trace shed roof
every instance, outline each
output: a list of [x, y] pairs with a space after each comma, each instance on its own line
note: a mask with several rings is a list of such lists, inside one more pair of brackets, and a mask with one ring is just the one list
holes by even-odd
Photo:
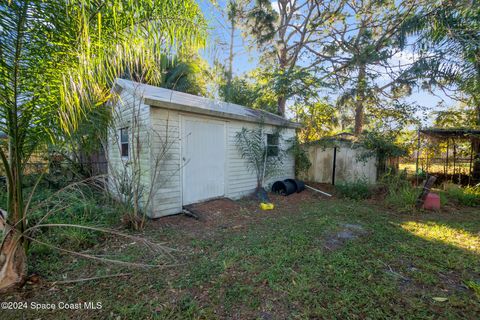
[[280, 116], [261, 110], [252, 109], [236, 104], [216, 100], [154, 86], [123, 79], [116, 79], [115, 86], [128, 91], [132, 94], [137, 96], [143, 98], [145, 104], [155, 107], [159, 107], [174, 110], [206, 115], [257, 123], [261, 122], [272, 125], [296, 128], [302, 126], [298, 123], [290, 121]]
[[354, 134], [346, 132], [341, 133], [329, 136], [325, 136], [320, 138], [316, 140], [305, 143], [305, 145], [329, 145], [333, 146], [339, 144], [349, 144], [351, 145], [357, 142], [358, 139]]
[[439, 138], [449, 138], [474, 139], [478, 139], [480, 136], [480, 130], [476, 129], [468, 128], [427, 128], [423, 129], [420, 129], [420, 132], [428, 136]]

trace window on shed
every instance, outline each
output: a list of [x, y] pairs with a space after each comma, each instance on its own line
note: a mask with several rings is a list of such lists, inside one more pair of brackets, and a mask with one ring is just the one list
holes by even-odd
[[121, 153], [121, 157], [124, 158], [128, 158], [129, 156], [129, 139], [128, 128], [124, 128], [120, 129], [120, 139]]
[[277, 157], [279, 154], [279, 135], [277, 134], [267, 134], [267, 156], [270, 157]]

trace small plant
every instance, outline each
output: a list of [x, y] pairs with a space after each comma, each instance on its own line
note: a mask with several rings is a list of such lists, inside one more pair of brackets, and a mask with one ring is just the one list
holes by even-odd
[[365, 180], [361, 179], [353, 182], [341, 182], [336, 185], [336, 189], [342, 197], [353, 199], [357, 200], [366, 199], [372, 196], [372, 186]]
[[282, 130], [278, 128], [269, 136], [274, 136], [279, 145], [273, 147], [269, 145], [267, 133], [262, 122], [258, 127], [252, 129], [242, 128], [242, 130], [236, 133], [235, 139], [236, 146], [242, 158], [246, 160], [248, 169], [256, 175], [257, 185], [257, 189], [263, 187], [264, 182], [282, 170], [283, 161], [285, 156], [285, 151], [280, 147], [281, 136], [280, 131]]
[[480, 183], [475, 186], [471, 186], [463, 188], [461, 186], [453, 184], [446, 184], [445, 187], [447, 197], [462, 205], [467, 206], [475, 207], [476, 206], [480, 206]]

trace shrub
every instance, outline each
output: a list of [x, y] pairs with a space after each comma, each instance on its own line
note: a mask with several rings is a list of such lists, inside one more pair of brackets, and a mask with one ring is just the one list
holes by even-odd
[[365, 180], [361, 179], [353, 182], [341, 182], [336, 185], [336, 189], [342, 197], [358, 200], [370, 198], [372, 194], [372, 186]]
[[473, 186], [463, 188], [457, 185], [453, 184], [446, 184], [445, 187], [447, 197], [462, 205], [474, 207], [475, 206], [480, 206], [480, 184]]
[[400, 145], [397, 141], [397, 135], [393, 132], [364, 131], [359, 141], [359, 146], [361, 146], [367, 151], [360, 155], [359, 160], [366, 159], [373, 156], [377, 156], [378, 166], [377, 171], [380, 175], [386, 173], [388, 168], [386, 166], [387, 159], [394, 157], [399, 157], [407, 155], [407, 149], [405, 145]]
[[[111, 200], [99, 190], [85, 185], [73, 188], [67, 188], [62, 191], [48, 188], [40, 187], [36, 190], [31, 200], [29, 221], [32, 226], [40, 222], [43, 224], [68, 224], [99, 227], [110, 227], [115, 224], [118, 224], [120, 220], [119, 214], [114, 206], [110, 204]], [[71, 250], [81, 250], [92, 246], [104, 237], [103, 233], [95, 231], [71, 227], [47, 227], [36, 230], [34, 238], [50, 245], [60, 247]], [[52, 248], [32, 241], [31, 246], [31, 253], [52, 253]], [[0, 207], [6, 207], [7, 196], [5, 192], [0, 192]], [[33, 188], [24, 188], [25, 193], [24, 198], [27, 200]]]
[[287, 151], [293, 155], [295, 159], [295, 176], [299, 177], [298, 176], [302, 174], [306, 173], [311, 166], [311, 162], [308, 156], [306, 149], [301, 144], [297, 136], [288, 141], [291, 145]]
[[410, 185], [411, 186], [400, 186], [397, 190], [393, 191], [394, 190], [389, 190], [385, 199], [386, 203], [395, 207], [403, 211], [410, 211], [415, 209], [415, 205], [419, 194], [419, 190]]

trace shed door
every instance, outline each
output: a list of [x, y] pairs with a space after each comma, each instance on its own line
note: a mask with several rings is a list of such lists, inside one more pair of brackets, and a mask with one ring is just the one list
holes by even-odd
[[225, 192], [225, 156], [226, 152], [225, 143], [225, 123], [223, 122], [198, 118], [183, 118], [182, 124], [183, 130], [182, 160], [183, 162], [183, 204], [185, 205], [212, 198], [224, 196]]

